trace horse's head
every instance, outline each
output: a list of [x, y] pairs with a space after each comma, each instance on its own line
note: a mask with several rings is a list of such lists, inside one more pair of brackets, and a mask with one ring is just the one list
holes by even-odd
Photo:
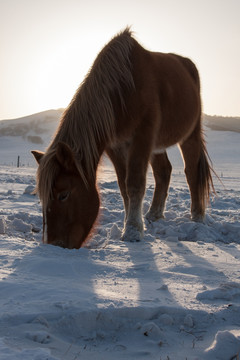
[[99, 200], [98, 193], [96, 188], [95, 181], [90, 182], [87, 186], [81, 176], [76, 165], [76, 161], [73, 153], [69, 147], [65, 144], [59, 143], [52, 161], [56, 170], [54, 177], [51, 181], [51, 189], [49, 189], [49, 195], [47, 199], [41, 198], [41, 186], [46, 186], [47, 182], [46, 175], [47, 169], [44, 170], [44, 158], [45, 154], [37, 151], [32, 152], [39, 165], [38, 174], [38, 189], [43, 205], [43, 241], [46, 243], [60, 246], [66, 248], [80, 248], [82, 244], [86, 239], [97, 217], [99, 206]]

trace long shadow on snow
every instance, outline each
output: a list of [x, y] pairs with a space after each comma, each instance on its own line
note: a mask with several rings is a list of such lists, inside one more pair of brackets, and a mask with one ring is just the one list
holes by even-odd
[[[177, 264], [169, 269], [172, 272], [195, 275], [194, 276], [200, 285], [209, 285], [213, 283], [223, 282], [229, 280], [222, 271], [220, 271], [217, 269], [208, 261], [201, 256], [196, 254], [191, 250], [189, 248], [184, 242], [180, 242], [181, 246], [179, 248], [178, 243], [168, 241], [167, 245], [171, 250], [174, 253], [182, 260], [180, 265]], [[197, 244], [196, 242], [196, 252], [197, 250]]]
[[173, 307], [177, 307], [181, 306], [174, 297], [169, 290], [164, 280], [165, 276], [160, 270], [157, 265], [156, 260], [156, 256], [159, 256], [159, 253], [154, 253], [152, 245], [150, 241], [144, 239], [138, 243], [125, 243], [129, 253], [132, 265], [129, 266], [128, 271], [130, 276], [138, 281], [138, 299], [139, 305], [149, 307], [159, 307], [163, 306], [165, 307], [169, 306]]

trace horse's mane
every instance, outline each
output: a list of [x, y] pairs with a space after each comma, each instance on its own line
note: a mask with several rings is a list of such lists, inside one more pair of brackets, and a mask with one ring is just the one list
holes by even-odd
[[[135, 41], [129, 28], [125, 30], [113, 38], [102, 50], [98, 55], [85, 79], [76, 92], [71, 102], [63, 115], [55, 136], [40, 162], [37, 175], [37, 190], [44, 206], [46, 206], [50, 195], [55, 178], [60, 170], [60, 166], [56, 160], [56, 150], [59, 142], [63, 142], [67, 144], [73, 152], [76, 159], [76, 166], [84, 182], [87, 186], [87, 179], [95, 178], [95, 173], [99, 155], [98, 145], [101, 140], [107, 143], [114, 139], [115, 129], [115, 115], [112, 100], [117, 101], [124, 112], [125, 106], [126, 90], [133, 90], [135, 87], [132, 73], [131, 52]], [[85, 165], [84, 170], [82, 165], [83, 161]]]

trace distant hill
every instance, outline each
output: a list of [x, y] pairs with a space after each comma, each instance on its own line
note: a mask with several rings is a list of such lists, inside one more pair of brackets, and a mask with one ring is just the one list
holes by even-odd
[[0, 165], [16, 165], [17, 157], [20, 156], [20, 161], [22, 165], [27, 165], [32, 166], [36, 164], [30, 151], [35, 149], [43, 151], [49, 144], [55, 132], [64, 109], [59, 109], [57, 110], [50, 110], [13, 120], [4, 120], [0, 121]]
[[[4, 136], [18, 137], [19, 136], [33, 144], [43, 145], [49, 137], [53, 135], [56, 129], [64, 109], [58, 109], [56, 110], [49, 110], [16, 119], [10, 120], [0, 120], [0, 138]], [[204, 113], [203, 118], [205, 126], [213, 130], [222, 131], [229, 131], [240, 132], [240, 117], [235, 117], [211, 116]]]
[[[56, 110], [50, 110], [13, 120], [4, 120], [0, 121], [0, 165], [16, 165], [18, 156], [20, 156], [20, 164], [25, 165], [33, 166], [36, 164], [30, 151], [35, 149], [44, 151], [49, 144], [57, 128], [64, 109], [60, 109]], [[225, 140], [222, 139], [231, 138], [227, 140], [229, 144], [234, 145], [235, 153], [239, 143], [238, 137], [234, 136], [233, 132], [240, 133], [240, 118], [214, 116], [204, 115], [204, 123], [207, 130], [214, 130], [208, 132], [208, 141], [209, 145], [213, 150], [217, 142]], [[222, 147], [221, 143], [217, 146], [218, 150], [217, 155], [219, 154]], [[174, 154], [174, 158], [178, 161], [176, 157], [176, 151]], [[217, 133], [221, 130], [221, 134]]]
[[56, 128], [63, 111], [63, 109], [59, 109], [57, 110], [50, 110], [20, 118], [11, 120], [4, 120], [0, 121], [0, 138], [4, 136], [21, 137], [25, 140], [37, 144], [44, 144], [46, 137], [49, 137]]
[[207, 127], [213, 130], [222, 131], [229, 131], [240, 132], [240, 117], [230, 117], [216, 116], [204, 115], [204, 122]]

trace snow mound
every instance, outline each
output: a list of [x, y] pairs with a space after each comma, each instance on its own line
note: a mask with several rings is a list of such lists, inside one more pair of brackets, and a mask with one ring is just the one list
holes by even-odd
[[214, 359], [219, 360], [234, 359], [238, 359], [240, 354], [240, 338], [233, 335], [231, 332], [227, 331], [218, 331], [215, 337], [215, 339], [213, 343], [210, 348], [206, 350], [206, 356], [204, 359], [208, 360], [212, 360]]
[[212, 290], [208, 290], [198, 294], [197, 299], [202, 301], [207, 300], [222, 300], [231, 301], [237, 298], [239, 298], [240, 300], [240, 283], [235, 283], [230, 282], [226, 283], [223, 283], [219, 285], [220, 286]]
[[26, 223], [21, 219], [14, 219], [11, 224], [11, 225], [15, 231], [22, 232], [22, 233], [26, 233], [31, 231], [31, 225], [30, 225]]
[[29, 185], [25, 188], [24, 193], [24, 194], [33, 195], [33, 194], [35, 190], [35, 186], [31, 185]]
[[5, 360], [55, 360], [59, 360], [55, 357], [51, 356], [51, 351], [48, 349], [37, 348], [33, 349], [14, 349], [10, 348], [5, 344], [3, 339], [0, 339], [0, 359]]

